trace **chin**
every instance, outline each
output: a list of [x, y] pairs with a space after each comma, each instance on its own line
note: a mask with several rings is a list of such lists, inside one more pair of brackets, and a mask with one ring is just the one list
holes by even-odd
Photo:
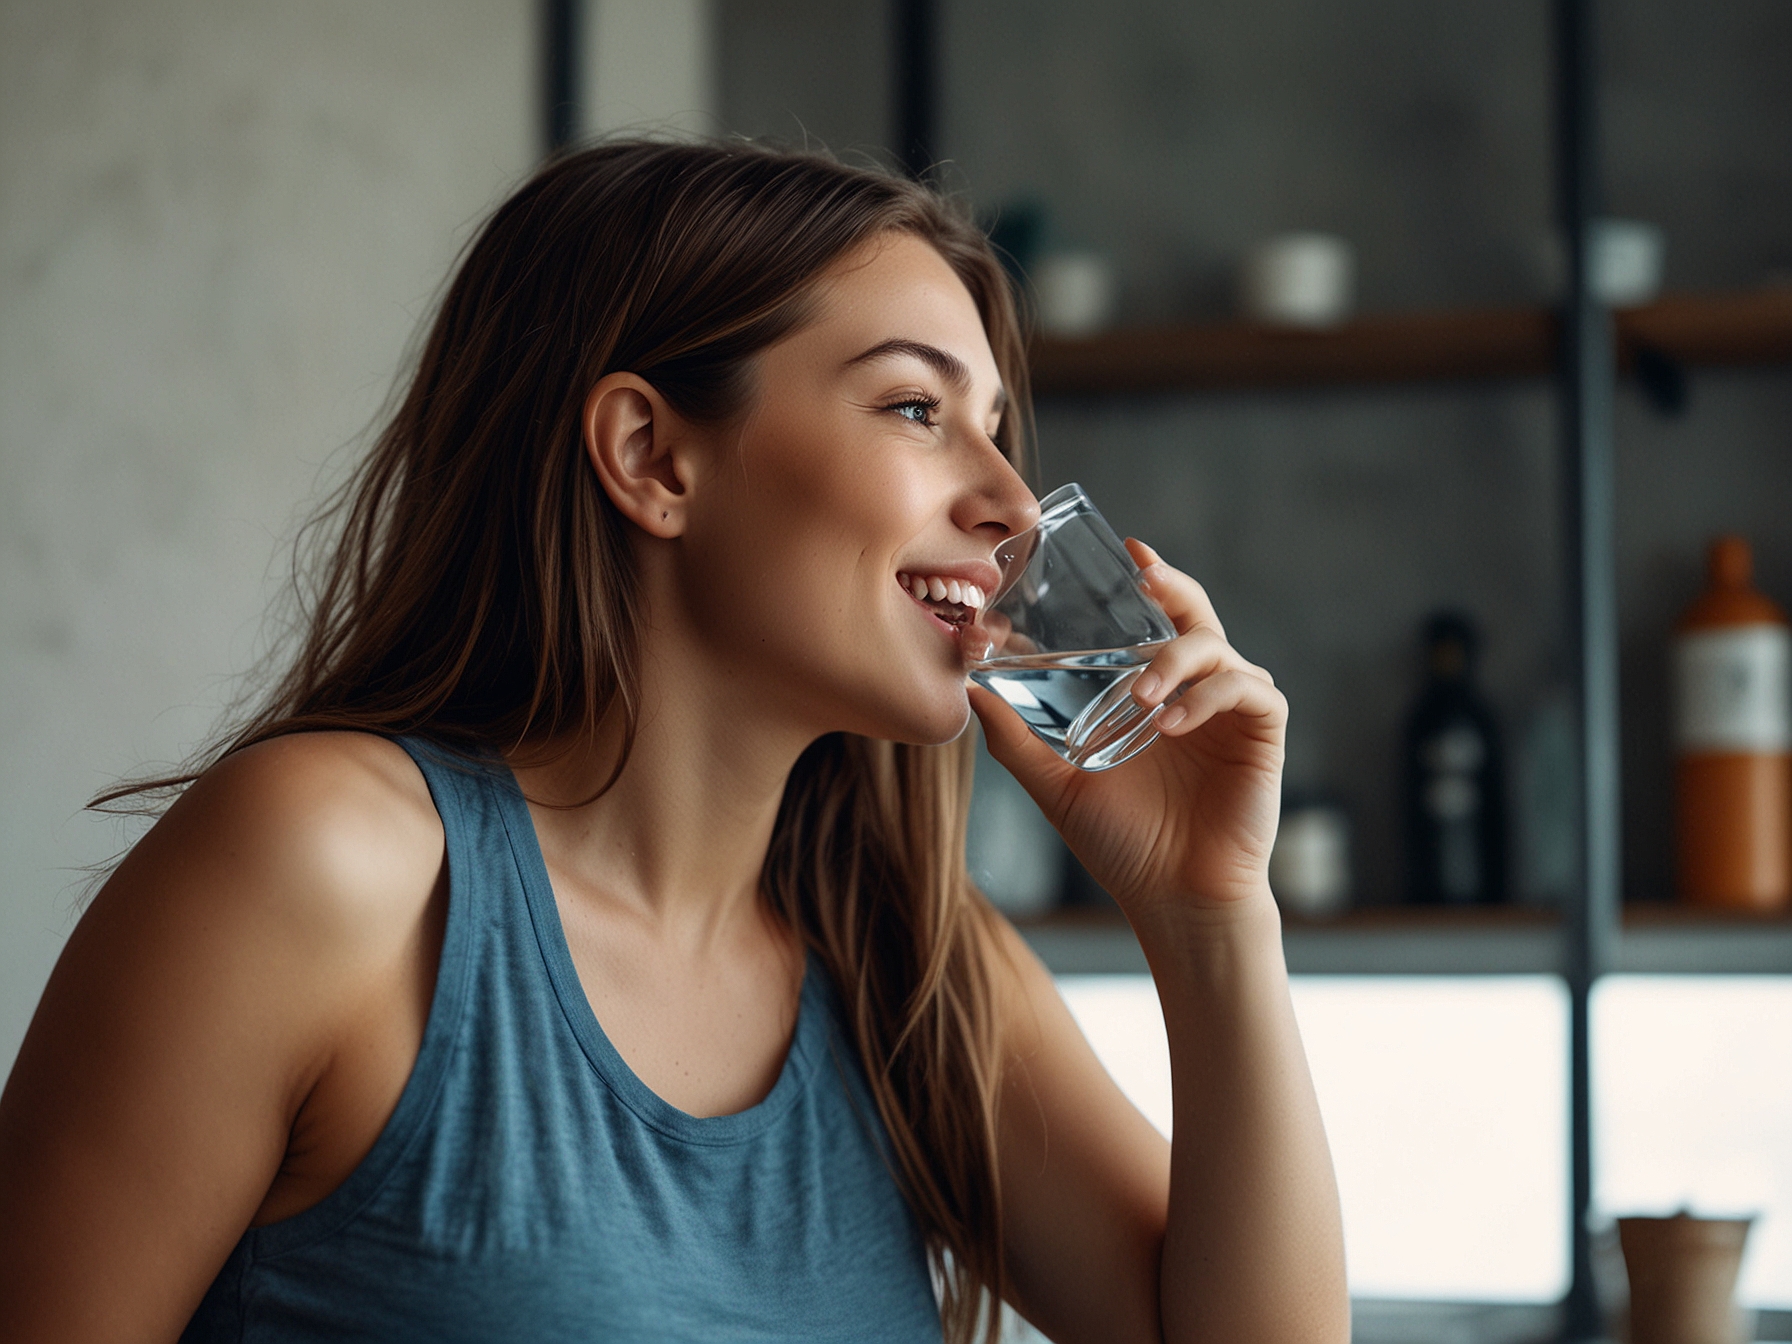
[[967, 699], [961, 702], [961, 711], [953, 718], [948, 726], [943, 725], [939, 731], [931, 733], [916, 741], [916, 745], [942, 745], [955, 740], [965, 732], [972, 716]]
[[861, 735], [906, 744], [927, 746], [944, 744], [959, 738], [972, 718], [968, 698], [961, 685], [954, 696], [937, 698], [927, 706], [889, 706], [889, 712], [879, 716], [875, 724], [860, 730]]

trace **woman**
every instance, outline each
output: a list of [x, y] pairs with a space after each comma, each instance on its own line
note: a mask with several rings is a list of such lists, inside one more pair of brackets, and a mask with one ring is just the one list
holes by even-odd
[[[1127, 766], [1090, 776], [1065, 765], [986, 692], [967, 688], [957, 625], [994, 585], [993, 547], [1037, 515], [1019, 468], [1027, 408], [1022, 342], [1003, 278], [983, 238], [925, 189], [826, 160], [747, 147], [613, 143], [554, 161], [499, 210], [471, 247], [436, 319], [407, 395], [347, 493], [296, 661], [263, 710], [216, 750], [94, 900], [55, 970], [0, 1105], [0, 1314], [13, 1340], [217, 1339], [972, 1339], [1003, 1297], [1057, 1340], [1343, 1340], [1348, 1333], [1338, 1212], [1328, 1154], [1292, 1015], [1265, 867], [1276, 818], [1285, 706], [1268, 676], [1232, 651], [1201, 588], [1133, 543], [1151, 588], [1179, 629], [1136, 691], [1159, 714], [1165, 740]], [[1084, 1043], [1043, 968], [964, 876], [968, 703], [990, 743], [1132, 920], [1156, 976], [1171, 1042], [1177, 1123], [1172, 1147], [1124, 1100]]]

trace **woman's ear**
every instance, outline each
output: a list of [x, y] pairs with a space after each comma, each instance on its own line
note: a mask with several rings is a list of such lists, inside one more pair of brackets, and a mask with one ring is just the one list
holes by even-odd
[[684, 530], [688, 497], [688, 463], [680, 450], [687, 426], [649, 383], [632, 373], [620, 372], [607, 375], [592, 388], [583, 410], [582, 427], [584, 447], [605, 492], [621, 513], [650, 535], [663, 538], [677, 537]]

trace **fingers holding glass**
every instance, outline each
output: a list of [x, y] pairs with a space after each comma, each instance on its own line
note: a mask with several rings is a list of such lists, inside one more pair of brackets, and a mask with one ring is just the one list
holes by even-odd
[[1125, 544], [1129, 553], [1140, 569], [1140, 578], [1145, 589], [1173, 620], [1180, 633], [1200, 626], [1207, 626], [1224, 638], [1224, 630], [1206, 590], [1198, 581], [1164, 562], [1151, 547], [1135, 538], [1128, 538]]

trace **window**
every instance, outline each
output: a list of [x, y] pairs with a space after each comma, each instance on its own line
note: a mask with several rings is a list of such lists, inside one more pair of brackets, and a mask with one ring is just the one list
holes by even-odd
[[[1568, 1200], [1567, 994], [1556, 977], [1377, 977], [1294, 977], [1293, 996], [1339, 1175], [1352, 1291], [1355, 1297], [1494, 1302], [1551, 1302], [1565, 1293], [1569, 1277]], [[1146, 976], [1065, 976], [1058, 982], [1073, 1013], [1111, 1074], [1149, 1119], [1167, 1133], [1171, 1117], [1167, 1048], [1154, 988]]]

